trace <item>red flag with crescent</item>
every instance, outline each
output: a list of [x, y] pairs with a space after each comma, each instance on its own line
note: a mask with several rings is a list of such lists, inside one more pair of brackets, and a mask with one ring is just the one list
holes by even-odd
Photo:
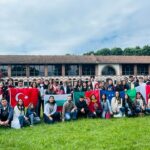
[[12, 107], [15, 107], [19, 99], [22, 99], [24, 103], [25, 107], [29, 107], [27, 106], [31, 103], [34, 103], [32, 104], [36, 107], [38, 100], [38, 94], [39, 92], [37, 88], [11, 88], [9, 89], [10, 97], [10, 103]]

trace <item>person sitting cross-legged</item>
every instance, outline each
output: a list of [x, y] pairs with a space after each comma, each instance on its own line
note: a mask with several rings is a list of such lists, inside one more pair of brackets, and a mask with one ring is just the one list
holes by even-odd
[[89, 110], [85, 100], [83, 96], [80, 96], [79, 100], [76, 104], [77, 108], [77, 115], [78, 117], [82, 117], [86, 118], [89, 112]]
[[72, 98], [73, 97], [69, 96], [67, 97], [67, 101], [64, 103], [62, 113], [62, 119], [63, 121], [67, 120], [65, 121], [70, 121], [71, 119], [76, 120], [77, 118], [77, 109], [76, 105], [72, 102]]
[[10, 126], [13, 116], [13, 108], [8, 104], [7, 100], [3, 98], [1, 101], [0, 108], [0, 126]]
[[57, 112], [57, 105], [55, 101], [54, 96], [50, 96], [48, 101], [45, 105], [44, 112], [44, 122], [48, 124], [51, 124], [57, 121], [60, 121], [60, 114], [61, 113]]

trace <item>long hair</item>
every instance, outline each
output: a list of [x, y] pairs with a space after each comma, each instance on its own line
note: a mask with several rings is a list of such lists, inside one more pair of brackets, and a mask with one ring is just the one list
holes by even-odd
[[138, 92], [136, 93], [136, 97], [135, 104], [137, 101], [137, 95], [139, 94], [140, 95], [144, 105], [146, 104], [146, 103], [144, 98], [140, 92]]
[[128, 98], [126, 100], [124, 96], [123, 102], [123, 106], [125, 106], [125, 99], [127, 103], [128, 103], [131, 107], [133, 103], [130, 98], [126, 93], [125, 96], [126, 94]]
[[30, 85], [33, 89], [33, 85], [34, 83], [36, 87], [34, 88], [37, 88], [37, 83], [36, 82], [32, 82]]
[[22, 99], [22, 105], [20, 107], [19, 102], [19, 101], [18, 99], [17, 106], [20, 111], [24, 111], [25, 109], [24, 103]]
[[[101, 97], [101, 101], [104, 101], [105, 100], [106, 102], [107, 98], [106, 94], [104, 94], [102, 94]], [[105, 99], [102, 98], [103, 96], [104, 95], [105, 97]]]
[[[119, 104], [121, 104], [121, 99], [119, 91], [117, 91], [115, 93], [115, 97]], [[116, 94], [116, 93], [118, 92], [119, 95], [117, 99]]]

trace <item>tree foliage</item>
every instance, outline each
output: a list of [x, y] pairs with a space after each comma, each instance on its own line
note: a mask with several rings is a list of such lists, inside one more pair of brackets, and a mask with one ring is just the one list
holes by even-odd
[[148, 45], [146, 45], [142, 48], [141, 48], [138, 46], [131, 48], [129, 47], [124, 49], [117, 47], [111, 49], [107, 48], [104, 48], [96, 51], [92, 51], [82, 54], [85, 55], [100, 55], [104, 56], [111, 55], [115, 55], [130, 56], [142, 56], [140, 55], [145, 56], [150, 56], [150, 46]]

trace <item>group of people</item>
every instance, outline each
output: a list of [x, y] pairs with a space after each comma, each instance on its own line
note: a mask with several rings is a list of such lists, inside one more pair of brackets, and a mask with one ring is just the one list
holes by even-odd
[[27, 109], [25, 109], [23, 101], [20, 99], [19, 99], [17, 104], [13, 109], [12, 107], [5, 98], [3, 98], [1, 99], [0, 108], [0, 126], [10, 127], [18, 129], [23, 127], [26, 126], [30, 125], [31, 126], [36, 123], [39, 123], [41, 120], [39, 116], [38, 117], [35, 111], [34, 106], [31, 102], [29, 105]]
[[[57, 122], [64, 121], [75, 120], [79, 118], [104, 118], [108, 119], [112, 117], [119, 117], [144, 115], [145, 114], [150, 113], [150, 95], [147, 104], [140, 92], [137, 92], [136, 97], [133, 102], [126, 93], [124, 97], [125, 98], [121, 98], [119, 92], [128, 90], [133, 88], [139, 85], [149, 84], [149, 77], [141, 77], [137, 78], [132, 76], [128, 76], [130, 77], [123, 80], [115, 82], [111, 79], [104, 81], [96, 81], [92, 79], [85, 81], [80, 80], [78, 81], [74, 81], [74, 83], [66, 81], [58, 82], [54, 80], [44, 80], [40, 78], [33, 81], [28, 88], [38, 88], [39, 94], [38, 103], [36, 108], [31, 102], [27, 108], [25, 108], [23, 100], [19, 99], [16, 106], [13, 108], [11, 107], [10, 102], [9, 88], [24, 88], [22, 80], [18, 81], [18, 85], [19, 86], [15, 87], [12, 79], [10, 79], [6, 82], [0, 82], [0, 126], [6, 126], [14, 128], [21, 128], [25, 126], [32, 126], [37, 123], [40, 123], [42, 116], [45, 123], [50, 124]], [[73, 101], [73, 93], [83, 91], [83, 92], [92, 90], [102, 90], [115, 91], [115, 96], [109, 101], [107, 95], [103, 94], [101, 96], [98, 100], [94, 94], [90, 95], [90, 100], [85, 97], [81, 95], [78, 101], [76, 102]], [[67, 98], [66, 102], [64, 103], [61, 111], [58, 111], [58, 107], [56, 102], [54, 96], [50, 96], [44, 107], [44, 95], [46, 94], [52, 95], [57, 94], [71, 94]]]

